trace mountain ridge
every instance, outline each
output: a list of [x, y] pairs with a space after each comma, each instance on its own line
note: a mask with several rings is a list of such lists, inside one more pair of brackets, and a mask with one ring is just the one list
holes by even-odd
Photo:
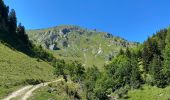
[[[112, 34], [105, 32], [97, 31], [96, 29], [92, 30], [86, 29], [88, 28], [83, 28], [79, 26], [73, 25], [60, 25], [62, 26], [58, 26], [47, 28], [32, 30], [27, 30], [27, 33], [29, 37], [32, 42], [45, 48], [50, 50], [51, 51], [59, 58], [66, 59], [70, 58], [72, 60], [77, 60], [81, 62], [86, 65], [89, 61], [86, 60], [87, 58], [92, 60], [97, 59], [101, 59], [96, 61], [97, 62], [99, 61], [103, 63], [98, 64], [98, 65], [102, 66], [107, 62], [114, 56], [118, 53], [120, 49], [124, 49], [128, 47], [130, 48], [133, 47], [137, 46], [139, 43], [135, 42], [130, 42], [122, 38], [114, 36]], [[91, 63], [91, 60], [89, 65], [87, 66], [91, 66], [96, 65], [96, 63]], [[104, 60], [104, 62], [101, 61]]]
[[48, 27], [37, 28], [29, 29], [26, 30], [27, 32], [32, 31], [44, 30], [48, 30], [49, 29], [50, 30], [51, 29], [63, 27], [75, 27], [89, 31], [94, 31], [102, 33], [106, 33], [109, 34], [114, 37], [120, 38], [127, 41], [140, 44], [140, 42], [136, 41], [129, 40], [120, 36], [116, 35], [113, 33], [105, 31], [99, 30], [101, 29], [93, 28], [88, 28], [83, 26], [71, 24], [62, 24], [60, 25], [56, 25]]

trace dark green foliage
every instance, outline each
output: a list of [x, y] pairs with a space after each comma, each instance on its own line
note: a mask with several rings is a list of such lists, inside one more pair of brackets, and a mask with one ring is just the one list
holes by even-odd
[[[105, 93], [102, 92], [101, 95], [105, 94], [109, 92], [107, 92], [110, 88], [113, 92], [117, 92], [119, 95], [121, 97], [127, 93], [128, 92], [122, 92], [120, 93], [116, 91], [122, 91], [123, 88], [123, 91], [125, 87], [129, 86], [131, 88], [136, 89], [140, 87], [143, 82], [141, 76], [141, 74], [139, 70], [138, 63], [138, 57], [136, 53], [131, 50], [127, 49], [125, 53], [121, 55], [119, 55], [115, 58], [114, 58], [112, 63], [106, 66], [105, 66], [107, 79], [103, 80], [103, 84], [105, 84], [102, 89], [103, 92], [105, 89]], [[100, 89], [96, 91], [100, 93], [100, 91], [101, 89], [99, 88]], [[107, 82], [107, 86], [106, 84]]]
[[167, 29], [163, 29], [165, 30], [162, 30], [158, 32], [157, 33], [157, 34], [153, 36], [154, 37], [148, 39], [148, 40], [144, 42], [143, 52], [142, 53], [142, 57], [144, 65], [144, 68], [147, 73], [148, 73], [150, 68], [149, 69], [149, 65], [152, 61], [154, 57], [154, 55], [160, 56], [160, 58], [163, 62], [163, 53], [165, 46], [165, 40], [167, 32]]
[[129, 85], [134, 88], [138, 88], [140, 86], [141, 82], [141, 78], [138, 67], [137, 66], [137, 59], [128, 58], [127, 56], [122, 56], [124, 55], [120, 56], [114, 59], [113, 63], [107, 66], [106, 65], [106, 69], [110, 77], [111, 76], [115, 81], [115, 83], [113, 87], [114, 87], [114, 90], [119, 89], [121, 87], [123, 87], [128, 84]]
[[162, 53], [164, 52], [162, 50], [164, 49], [166, 44], [165, 41], [168, 30], [166, 29], [162, 29], [164, 30], [160, 30], [156, 35], [158, 38], [158, 47], [160, 51], [161, 49]]
[[8, 17], [9, 7], [8, 7], [5, 5], [3, 0], [0, 0], [0, 29], [3, 29], [7, 27], [8, 19]]
[[103, 73], [102, 77], [99, 77], [101, 78], [97, 80], [95, 85], [94, 92], [95, 95], [97, 99], [102, 100], [107, 100], [108, 99], [108, 95], [111, 94], [112, 90], [111, 89], [113, 84], [113, 80], [110, 78], [108, 78], [107, 74], [105, 74]]
[[52, 54], [47, 52], [47, 51], [42, 48], [42, 46], [36, 46], [32, 44], [32, 46], [31, 50], [33, 54], [32, 53], [33, 57], [39, 58], [45, 61], [50, 62], [50, 64], [51, 64], [55, 63], [56, 59]]
[[18, 37], [25, 45], [29, 46], [30, 42], [27, 35], [25, 31], [25, 27], [23, 26], [22, 25], [20, 22], [17, 28], [16, 33]]
[[118, 55], [124, 55], [124, 52], [122, 48], [121, 48]]
[[152, 80], [150, 84], [155, 85], [159, 87], [163, 87], [167, 86], [168, 83], [169, 85], [170, 79], [170, 70], [169, 72], [170, 66], [169, 67], [170, 61], [169, 54], [170, 48], [169, 44], [170, 42], [170, 35], [169, 30], [165, 29], [158, 32], [154, 36], [150, 38], [146, 41], [145, 41], [142, 54], [143, 63], [145, 71], [145, 73], [146, 73], [150, 76]]
[[131, 52], [128, 47], [127, 49], [126, 47], [126, 50], [125, 55], [129, 58], [131, 58]]
[[67, 82], [68, 79], [67, 78], [68, 71], [67, 70], [67, 65], [64, 60], [59, 60], [56, 62], [55, 69], [55, 73], [57, 76], [62, 75], [64, 80]]
[[153, 57], [154, 54], [159, 55], [160, 55], [160, 51], [158, 49], [158, 45], [155, 39], [153, 39], [149, 38], [148, 40], [144, 45], [143, 53], [142, 56], [144, 64], [144, 68], [146, 72], [147, 71], [149, 70], [148, 66], [151, 61], [152, 61]]
[[15, 11], [16, 10], [12, 9], [9, 14], [8, 18], [8, 22], [9, 30], [11, 33], [16, 33], [17, 24], [17, 20]]
[[71, 78], [74, 82], [78, 82], [79, 83], [83, 81], [84, 80], [85, 70], [85, 69], [82, 65], [82, 64], [76, 61], [77, 62], [72, 62], [74, 63], [69, 64], [68, 68], [68, 72]]
[[164, 87], [166, 84], [165, 79], [166, 81], [164, 74], [163, 76], [162, 68], [163, 70], [162, 63], [162, 62], [159, 56], [155, 55], [154, 56], [153, 60], [150, 64], [150, 74], [152, 75], [153, 79], [153, 85], [155, 85], [159, 87]]
[[131, 59], [131, 68], [132, 68], [131, 72], [130, 85], [132, 88], [136, 89], [140, 87], [142, 83], [141, 75], [139, 70], [138, 63], [137, 59]]
[[55, 74], [59, 76], [60, 75], [64, 75], [65, 72], [64, 72], [66, 65], [65, 61], [63, 60], [61, 60], [57, 62], [56, 65], [55, 70]]
[[164, 52], [164, 63], [163, 68], [164, 66], [163, 70], [166, 77], [166, 80], [169, 85], [170, 83], [170, 29], [168, 29], [168, 30], [165, 43], [166, 43], [165, 49]]
[[76, 61], [71, 63], [72, 64], [66, 64], [64, 60], [58, 60], [56, 63], [55, 70], [55, 74], [59, 76], [60, 75], [62, 75], [65, 80], [67, 81], [67, 76], [69, 76], [70, 77], [72, 81], [79, 83], [80, 83], [84, 80], [85, 76], [85, 69], [82, 65], [82, 64]]
[[99, 72], [98, 68], [94, 66], [92, 68], [88, 68], [85, 74], [85, 79], [84, 83], [86, 91], [86, 96], [87, 100], [93, 100], [95, 97], [94, 90], [97, 79], [100, 78], [101, 74], [101, 72]]
[[45, 81], [42, 80], [32, 79], [29, 79], [25, 80], [25, 82], [26, 84], [35, 85], [39, 84]]

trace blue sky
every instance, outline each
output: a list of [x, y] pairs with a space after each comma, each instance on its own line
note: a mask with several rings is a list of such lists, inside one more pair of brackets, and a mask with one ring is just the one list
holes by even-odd
[[25, 25], [26, 29], [36, 29], [49, 27], [68, 24], [71, 25], [78, 25], [86, 28], [93, 29], [98, 29], [96, 30], [112, 33], [113, 35], [122, 37], [130, 41], [135, 41], [142, 42], [147, 39], [147, 37], [151, 35], [162, 28], [167, 28], [170, 24], [170, 0], [4, 0], [6, 4], [15, 9], [17, 13], [18, 21]]

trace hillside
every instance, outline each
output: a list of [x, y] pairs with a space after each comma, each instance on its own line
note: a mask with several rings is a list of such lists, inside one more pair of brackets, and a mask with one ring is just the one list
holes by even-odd
[[22, 53], [15, 50], [13, 50], [6, 46], [0, 43], [0, 79], [0, 98], [3, 97], [13, 90], [14, 87], [17, 87], [22, 85], [27, 84], [27, 80], [31, 79], [40, 80], [48, 81], [54, 78], [53, 75], [53, 67], [51, 66], [47, 63], [43, 61], [39, 61], [38, 63], [37, 59], [34, 59]]
[[127, 40], [117, 37], [113, 36], [109, 33], [101, 32], [94, 30], [90, 30], [77, 26], [65, 25], [67, 26], [62, 25], [64, 26], [59, 26], [51, 28], [42, 29], [34, 30], [28, 30], [27, 33], [31, 41], [32, 39], [33, 43], [35, 43], [39, 45], [41, 45], [45, 48], [49, 49], [56, 57], [57, 58], [61, 59], [65, 59], [66, 61], [75, 60], [79, 61], [84, 65], [88, 67], [93, 66], [93, 65], [101, 67], [106, 63], [112, 59], [119, 51], [121, 48], [124, 49], [127, 47], [133, 47], [137, 45], [137, 43], [129, 42]]

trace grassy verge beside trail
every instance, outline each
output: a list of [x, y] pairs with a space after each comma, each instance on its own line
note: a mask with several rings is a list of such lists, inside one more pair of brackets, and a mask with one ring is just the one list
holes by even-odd
[[20, 87], [24, 85], [28, 84], [26, 80], [38, 80], [49, 81], [54, 79], [54, 74], [53, 76], [54, 70], [54, 68], [47, 63], [43, 61], [39, 61], [35, 58], [32, 58], [20, 52], [13, 50], [8, 47], [3, 45], [4, 44], [0, 44], [0, 99], [1, 99], [6, 96], [13, 91], [17, 90]]

